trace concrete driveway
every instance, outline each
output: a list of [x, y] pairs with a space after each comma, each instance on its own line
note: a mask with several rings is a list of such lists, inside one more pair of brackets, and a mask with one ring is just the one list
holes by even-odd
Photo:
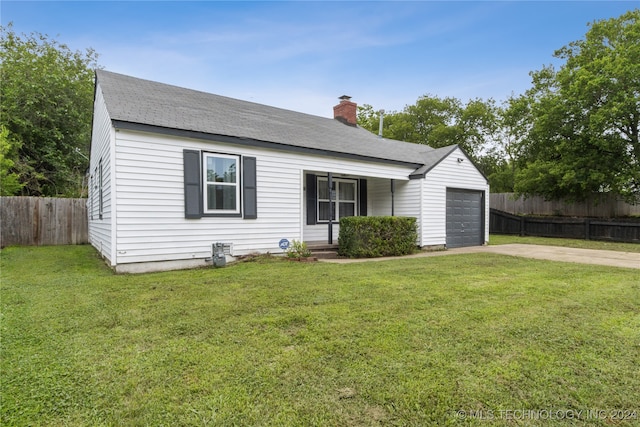
[[493, 253], [514, 256], [555, 261], [591, 264], [619, 267], [640, 269], [640, 253], [623, 252], [615, 251], [573, 248], [525, 244], [504, 244], [506, 245], [484, 246], [458, 248], [441, 251], [423, 252], [402, 257], [390, 257], [359, 259], [322, 259], [323, 262], [345, 263], [358, 262], [378, 261], [402, 258], [413, 258], [437, 256], [444, 256], [471, 253]]

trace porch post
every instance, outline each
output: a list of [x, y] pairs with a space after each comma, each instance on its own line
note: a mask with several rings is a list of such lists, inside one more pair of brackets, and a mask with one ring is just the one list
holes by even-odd
[[332, 174], [330, 171], [328, 174], [328, 181], [327, 179], [328, 184], [329, 204], [329, 211], [328, 234], [328, 243], [329, 245], [333, 244], [333, 222], [334, 204], [333, 199], [334, 201], [334, 195], [332, 191]]
[[395, 184], [395, 180], [393, 179], [391, 179], [391, 202], [391, 216], [395, 216], [394, 213], [394, 202]]

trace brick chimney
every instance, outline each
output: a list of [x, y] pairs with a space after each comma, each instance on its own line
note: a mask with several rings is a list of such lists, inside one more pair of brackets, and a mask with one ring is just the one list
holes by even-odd
[[344, 95], [340, 97], [339, 96], [340, 102], [338, 105], [334, 106], [334, 119], [338, 120], [347, 125], [356, 127], [357, 123], [357, 104], [350, 101], [351, 97], [346, 95]]

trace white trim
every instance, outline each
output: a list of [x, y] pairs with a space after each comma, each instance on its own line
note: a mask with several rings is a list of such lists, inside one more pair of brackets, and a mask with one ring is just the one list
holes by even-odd
[[[353, 216], [358, 216], [359, 210], [358, 201], [359, 203], [358, 192], [358, 179], [352, 178], [333, 178], [332, 181], [336, 186], [336, 197], [334, 200], [335, 218], [333, 222], [339, 222], [340, 218], [340, 211], [339, 207], [341, 203], [346, 203], [353, 204], [354, 208], [354, 212]], [[320, 202], [329, 202], [329, 199], [320, 199], [320, 182], [326, 183], [325, 186], [328, 185], [328, 177], [321, 176], [317, 176], [316, 179], [317, 180], [316, 187], [317, 192], [316, 197], [316, 223], [321, 224], [328, 224], [330, 220], [320, 220]], [[344, 183], [354, 184], [354, 200], [349, 200], [341, 201], [339, 197], [339, 191], [340, 183]]]
[[[203, 212], [206, 214], [240, 214], [241, 210], [240, 190], [241, 164], [241, 157], [237, 155], [222, 154], [210, 152], [202, 152], [202, 182]], [[211, 158], [231, 159], [235, 161], [236, 170], [235, 171], [235, 182], [220, 182], [208, 181], [207, 173], [208, 171], [208, 159]], [[208, 209], [208, 185], [224, 186], [227, 187], [235, 187], [235, 197], [236, 205], [235, 209]]]
[[420, 197], [419, 198], [419, 212], [418, 238], [419, 246], [422, 246], [424, 232], [423, 232], [425, 221], [425, 198], [423, 197], [425, 184], [425, 178], [420, 179], [419, 190]]
[[110, 182], [110, 210], [109, 214], [111, 217], [110, 235], [111, 245], [111, 257], [110, 261], [112, 267], [118, 264], [117, 254], [117, 225], [118, 209], [117, 196], [118, 192], [117, 185], [116, 150], [116, 145], [117, 141], [115, 128], [110, 125], [110, 135], [109, 148], [108, 150], [110, 159], [109, 164], [110, 172], [109, 176]]
[[304, 242], [305, 240], [304, 236], [305, 216], [306, 218], [305, 207], [306, 193], [307, 189], [306, 187], [305, 172], [302, 168], [299, 171], [299, 181], [301, 184], [301, 191], [299, 191], [299, 213], [300, 211], [299, 220], [299, 231], [300, 241]]

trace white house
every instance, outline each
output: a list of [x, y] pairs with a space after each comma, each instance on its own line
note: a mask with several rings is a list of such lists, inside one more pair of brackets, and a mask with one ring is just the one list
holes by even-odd
[[[226, 243], [229, 257], [257, 252], [282, 253], [280, 241], [337, 242], [339, 217], [354, 215], [392, 215], [417, 217], [419, 247], [448, 247], [482, 245], [488, 241], [489, 186], [487, 180], [458, 146], [435, 149], [427, 146], [381, 138], [356, 125], [356, 105], [344, 96], [334, 110], [335, 119], [319, 117], [97, 70], [90, 161], [89, 240], [117, 272], [138, 272], [203, 266], [212, 255], [212, 243]], [[334, 199], [329, 201], [328, 181], [332, 183]], [[334, 206], [333, 221], [330, 227], [330, 206]]]

